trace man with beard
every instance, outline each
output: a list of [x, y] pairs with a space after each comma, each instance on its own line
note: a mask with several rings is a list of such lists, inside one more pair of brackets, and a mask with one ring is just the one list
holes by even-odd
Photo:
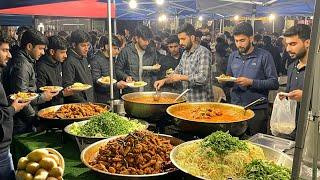
[[253, 31], [252, 26], [248, 23], [244, 22], [237, 25], [234, 30], [233, 33], [235, 41], [238, 51], [233, 51], [229, 57], [227, 69], [227, 75], [232, 76], [237, 78], [235, 82], [233, 83], [230, 95], [231, 97], [231, 103], [244, 106], [262, 97], [266, 98], [265, 102], [254, 107], [255, 117], [248, 122], [247, 134], [252, 135], [259, 133], [267, 133], [268, 125], [268, 101], [267, 101], [269, 90], [276, 90], [279, 86], [276, 68], [272, 57], [270, 53], [262, 49], [252, 46], [253, 38]]
[[[177, 66], [179, 64], [181, 56], [179, 44], [179, 39], [177, 35], [173, 35], [169, 36], [166, 43], [167, 43], [168, 54], [167, 55], [160, 58], [159, 63], [161, 65], [159, 77], [162, 79], [171, 74]], [[169, 84], [165, 85], [162, 89], [163, 91], [174, 92], [180, 93], [182, 89], [182, 85], [181, 82], [176, 82], [178, 83]]]
[[[7, 180], [14, 180], [15, 178], [14, 173], [14, 169], [12, 157], [10, 151], [10, 146], [12, 138], [13, 126], [13, 117], [16, 112], [18, 112], [31, 102], [27, 102], [21, 103], [17, 98], [10, 106], [7, 100], [7, 96], [5, 92], [0, 77], [0, 179]], [[11, 59], [11, 55], [9, 51], [9, 47], [10, 39], [5, 39], [0, 37], [0, 74], [3, 67], [5, 67], [7, 63]]]
[[[59, 36], [55, 35], [48, 38], [48, 42], [47, 51], [46, 55], [44, 56], [37, 62], [36, 67], [37, 87], [38, 89], [45, 86], [58, 86], [62, 87], [62, 64], [67, 57], [67, 52], [68, 44], [66, 40]], [[63, 96], [69, 96], [73, 94], [73, 92], [70, 88], [66, 88], [51, 100], [43, 104], [39, 105], [39, 109], [45, 108], [50, 106], [59, 105], [64, 103]]]
[[[298, 101], [296, 112], [296, 123], [297, 125], [297, 120], [300, 107], [300, 102], [302, 99], [304, 80], [305, 71], [307, 63], [308, 57], [308, 53], [310, 44], [310, 40], [311, 28], [307, 25], [302, 24], [298, 24], [288, 29], [284, 34], [285, 40], [287, 44], [286, 49], [290, 56], [294, 61], [294, 62], [289, 65], [288, 70], [288, 77], [286, 90], [289, 94], [288, 93], [288, 98]], [[290, 140], [295, 138], [296, 130], [294, 130], [289, 136]], [[282, 96], [280, 96], [280, 99], [285, 98]]]
[[[22, 36], [21, 40], [20, 49], [15, 55], [14, 53], [12, 60], [8, 64], [3, 75], [4, 75], [4, 82], [7, 95], [8, 94], [12, 94], [20, 92], [36, 92], [37, 90], [36, 81], [35, 64], [38, 59], [43, 55], [47, 44], [47, 38], [43, 36], [41, 32], [34, 30], [27, 30]], [[50, 100], [59, 93], [49, 90], [42, 93], [34, 100], [27, 106], [14, 116], [14, 134], [18, 134], [22, 133], [31, 132], [34, 128], [36, 120], [35, 116], [37, 109], [37, 105], [50, 101]]]
[[152, 91], [153, 89], [152, 85], [156, 77], [157, 73], [156, 71], [148, 70], [143, 70], [143, 66], [152, 66], [157, 64], [158, 59], [156, 49], [148, 45], [153, 36], [152, 32], [147, 26], [143, 26], [143, 25], [136, 28], [134, 35], [135, 42], [127, 45], [126, 47], [121, 50], [116, 63], [115, 69], [118, 80], [123, 80], [127, 82], [138, 81], [144, 81], [149, 84], [143, 88], [136, 89], [130, 88], [126, 88], [125, 91], [128, 92], [137, 91], [137, 90], [141, 91], [145, 90], [146, 91]]
[[211, 55], [210, 51], [206, 48], [200, 45], [197, 41], [195, 35], [195, 30], [192, 25], [187, 23], [181, 27], [181, 28], [178, 32], [178, 37], [180, 41], [180, 44], [185, 50], [178, 65], [175, 69], [174, 73], [163, 79], [155, 82], [154, 87], [159, 90], [164, 84], [169, 84], [181, 81], [183, 86], [183, 90], [190, 89], [187, 95], [187, 100], [190, 102], [200, 102], [213, 101], [213, 94], [211, 76]]
[[[72, 48], [68, 52], [68, 56], [66, 60], [62, 65], [63, 83], [63, 87], [68, 87], [72, 85], [76, 82], [86, 84], [93, 86], [93, 82], [91, 74], [90, 66], [87, 60], [87, 57], [90, 45], [90, 35], [82, 30], [76, 30], [71, 33], [70, 40], [72, 44]], [[83, 91], [75, 93], [71, 96], [65, 97], [65, 102], [68, 103], [92, 102], [94, 102], [93, 88]]]

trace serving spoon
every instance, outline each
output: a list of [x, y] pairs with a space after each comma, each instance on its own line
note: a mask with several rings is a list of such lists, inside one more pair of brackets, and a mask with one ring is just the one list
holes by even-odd
[[155, 101], [159, 101], [161, 96], [160, 91], [159, 93], [158, 88], [156, 88], [156, 92], [153, 96], [153, 100]]
[[191, 89], [187, 89], [181, 93], [174, 101], [174, 102], [178, 102], [176, 101], [178, 100], [190, 90]]
[[247, 105], [243, 107], [244, 109], [244, 116], [245, 114], [247, 109], [249, 109], [256, 105], [258, 105], [266, 102], [267, 99], [264, 97], [262, 97], [258, 99]]

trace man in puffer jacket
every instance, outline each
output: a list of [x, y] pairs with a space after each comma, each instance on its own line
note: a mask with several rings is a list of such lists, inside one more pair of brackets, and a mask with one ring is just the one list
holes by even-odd
[[[0, 179], [4, 179], [9, 180], [14, 179], [14, 168], [12, 158], [10, 151], [10, 146], [12, 138], [13, 124], [13, 115], [31, 102], [27, 102], [21, 103], [17, 98], [10, 106], [7, 100], [5, 92], [0, 77]], [[9, 50], [9, 40], [7, 39], [0, 38], [0, 73], [1, 73], [3, 66], [4, 68], [11, 57]]]

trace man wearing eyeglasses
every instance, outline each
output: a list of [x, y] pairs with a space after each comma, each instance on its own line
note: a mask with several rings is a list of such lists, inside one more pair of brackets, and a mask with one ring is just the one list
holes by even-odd
[[[176, 68], [180, 61], [181, 56], [179, 44], [179, 40], [177, 35], [172, 35], [168, 37], [167, 41], [167, 45], [168, 53], [166, 56], [162, 56], [159, 61], [159, 63], [161, 66], [159, 74], [159, 79], [162, 79], [174, 72], [175, 67]], [[182, 84], [180, 81], [172, 84], [166, 84], [162, 87], [163, 91], [173, 92], [177, 92], [177, 93], [181, 92], [182, 88]]]

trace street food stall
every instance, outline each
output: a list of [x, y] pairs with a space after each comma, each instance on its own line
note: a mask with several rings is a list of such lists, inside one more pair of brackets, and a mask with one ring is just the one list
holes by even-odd
[[[257, 179], [262, 177], [256, 169], [269, 173], [276, 179], [290, 179], [291, 173], [298, 173], [290, 169], [295, 163], [300, 163], [302, 158], [293, 153], [294, 146], [300, 154], [303, 138], [296, 142], [264, 134], [257, 134], [251, 137], [244, 135], [247, 127], [247, 122], [255, 116], [250, 107], [264, 100], [260, 99], [245, 107], [224, 103], [203, 102], [195, 103], [187, 102], [185, 97], [178, 98], [179, 94], [162, 91], [160, 97], [155, 98], [158, 92], [140, 92], [122, 95], [123, 104], [126, 114], [118, 114], [114, 112], [114, 100], [109, 104], [89, 103], [66, 104], [50, 107], [40, 110], [37, 115], [40, 123], [45, 127], [44, 131], [13, 136], [11, 150], [16, 168], [17, 179], [25, 179], [38, 176], [44, 176], [48, 179], [85, 179], [187, 179], [192, 178], [205, 179]], [[310, 168], [302, 164], [297, 167], [300, 178], [309, 179], [313, 176]], [[110, 85], [111, 99], [113, 100], [113, 58], [110, 56], [110, 77], [100, 80]], [[111, 47], [111, 12], [109, 7], [109, 43]], [[297, 131], [306, 132], [303, 128], [307, 124], [302, 124]], [[303, 111], [300, 117], [306, 119], [307, 112]], [[317, 167], [313, 167], [313, 173], [317, 175]], [[132, 87], [144, 85], [132, 83]], [[320, 9], [320, 4], [317, 0], [317, 8]], [[310, 102], [302, 102], [306, 104]]]

